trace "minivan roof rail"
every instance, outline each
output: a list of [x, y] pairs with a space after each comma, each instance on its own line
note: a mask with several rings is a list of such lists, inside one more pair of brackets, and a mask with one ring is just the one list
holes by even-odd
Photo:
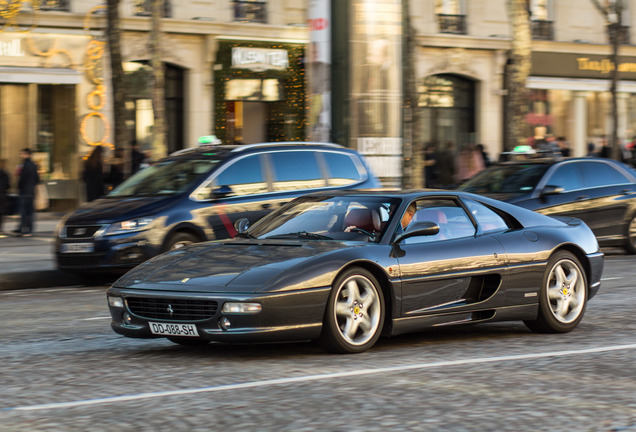
[[328, 147], [339, 148], [344, 148], [343, 146], [338, 144], [332, 143], [318, 142], [296, 141], [285, 141], [283, 142], [277, 142], [257, 143], [253, 144], [241, 145], [231, 150], [233, 152], [238, 152], [254, 148], [273, 146], [278, 146], [280, 145], [285, 146], [289, 146], [293, 145], [300, 146], [306, 145], [307, 146], [316, 145]]

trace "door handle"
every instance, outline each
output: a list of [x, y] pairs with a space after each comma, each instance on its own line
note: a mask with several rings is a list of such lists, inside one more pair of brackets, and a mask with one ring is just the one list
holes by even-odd
[[588, 199], [590, 197], [586, 196], [580, 196], [576, 198], [577, 201], [582, 200]]
[[271, 205], [272, 204], [267, 203], [265, 203], [261, 205], [261, 208], [264, 209], [270, 209]]

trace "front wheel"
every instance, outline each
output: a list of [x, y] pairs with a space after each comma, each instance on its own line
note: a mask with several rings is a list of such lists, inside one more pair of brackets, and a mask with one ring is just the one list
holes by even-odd
[[385, 315], [385, 305], [383, 295], [375, 278], [370, 272], [360, 268], [353, 268], [346, 271], [335, 280], [326, 308], [323, 324], [322, 332], [318, 340], [321, 345], [328, 351], [336, 353], [359, 353], [367, 350], [375, 344], [381, 333]]
[[199, 242], [199, 239], [195, 235], [185, 232], [178, 232], [173, 234], [166, 243], [164, 250], [167, 251], [179, 249], [190, 244]]
[[588, 286], [586, 275], [584, 270], [578, 259], [572, 254], [565, 251], [556, 253], [549, 259], [539, 295], [539, 311], [537, 320], [523, 321], [531, 330], [544, 333], [564, 333], [573, 330], [582, 319], [585, 309], [587, 300]]

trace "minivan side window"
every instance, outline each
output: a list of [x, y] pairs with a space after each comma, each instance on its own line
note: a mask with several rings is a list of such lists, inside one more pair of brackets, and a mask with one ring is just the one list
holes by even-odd
[[322, 175], [315, 156], [315, 152], [311, 151], [282, 151], [271, 153], [270, 155], [273, 167], [273, 191], [279, 191], [305, 189], [324, 187], [326, 186], [326, 181]]
[[346, 186], [360, 181], [361, 177], [356, 165], [351, 157], [347, 154], [331, 152], [324, 152], [322, 153], [329, 172], [329, 186]]
[[231, 196], [241, 196], [268, 192], [267, 181], [263, 172], [259, 155], [251, 155], [236, 161], [220, 172], [213, 181], [214, 189], [224, 186], [229, 186], [232, 191]]
[[251, 155], [229, 163], [228, 167], [221, 167], [219, 174], [198, 189], [195, 193], [194, 198], [198, 200], [206, 200], [211, 198], [212, 191], [222, 186], [229, 186], [232, 192], [227, 196], [240, 196], [244, 195], [268, 192], [267, 180], [263, 172], [259, 155]]

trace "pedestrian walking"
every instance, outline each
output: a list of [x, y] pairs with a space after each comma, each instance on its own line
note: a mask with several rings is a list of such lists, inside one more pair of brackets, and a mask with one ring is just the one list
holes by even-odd
[[16, 169], [16, 173], [19, 179], [18, 181], [20, 220], [18, 227], [12, 232], [17, 236], [32, 236], [34, 225], [34, 200], [36, 187], [40, 180], [36, 164], [31, 159], [32, 151], [28, 148], [21, 149], [20, 157], [22, 158], [22, 164]]
[[0, 159], [0, 237], [6, 237], [5, 233], [3, 229], [3, 222], [4, 216], [7, 212], [8, 208], [8, 190], [10, 186], [10, 178], [8, 174], [5, 169], [6, 163], [6, 159]]
[[468, 143], [460, 153], [457, 162], [457, 179], [460, 184], [472, 177], [479, 172], [485, 169], [485, 165], [482, 154], [474, 144]]
[[86, 198], [88, 202], [92, 201], [100, 197], [104, 194], [104, 180], [103, 157], [103, 146], [97, 145], [93, 150], [85, 162], [84, 165], [83, 179], [85, 184]]

